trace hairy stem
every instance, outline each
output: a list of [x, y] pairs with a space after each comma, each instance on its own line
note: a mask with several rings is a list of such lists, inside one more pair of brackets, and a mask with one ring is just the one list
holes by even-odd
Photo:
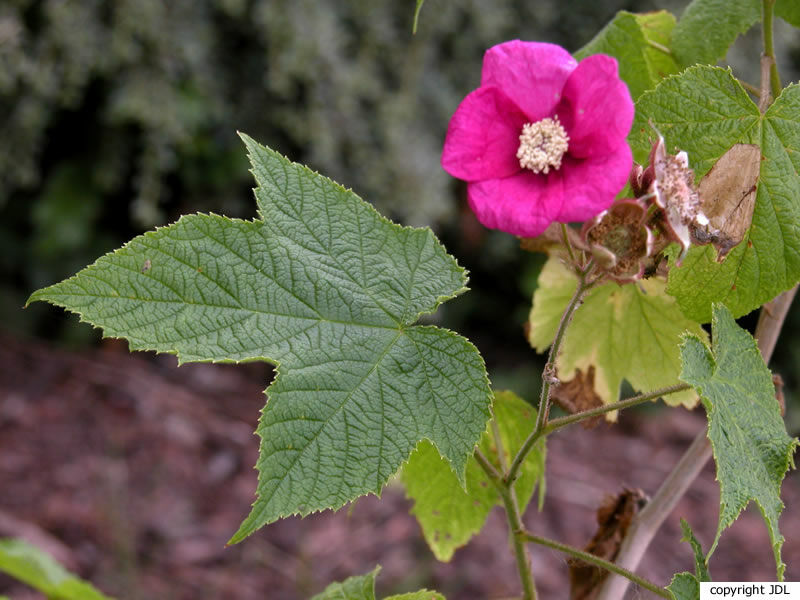
[[672, 599], [671, 595], [668, 591], [645, 579], [609, 561], [592, 554], [571, 546], [546, 538], [535, 535], [526, 531], [522, 531], [519, 535], [527, 542], [535, 543], [564, 553], [580, 560], [619, 575], [633, 582], [663, 598]]
[[771, 64], [769, 68], [769, 82], [772, 98], [776, 98], [780, 93], [782, 88], [776, 60], [775, 56], [773, 40], [773, 16], [775, 0], [762, 0], [762, 24], [763, 54], [771, 60]]
[[568, 252], [570, 259], [571, 264], [573, 265], [577, 264], [572, 245], [570, 241], [569, 236], [567, 225], [561, 223], [561, 230], [564, 244]]
[[556, 430], [576, 422], [602, 415], [606, 413], [635, 406], [658, 398], [667, 395], [690, 389], [689, 384], [677, 384], [672, 386], [660, 389], [644, 394], [640, 394], [636, 396], [595, 408], [576, 413], [550, 421], [542, 431], [542, 435], [546, 435]]
[[549, 353], [542, 377], [542, 385], [535, 427], [516, 454], [505, 477], [507, 483], [513, 484], [518, 476], [522, 464], [541, 435], [543, 430], [547, 424], [552, 386], [557, 383], [555, 376], [555, 363], [568, 326], [572, 319], [576, 310], [582, 303], [584, 296], [596, 281], [588, 279], [593, 267], [591, 263], [578, 273], [579, 280], [574, 293], [563, 313]]
[[[616, 561], [619, 566], [631, 570], [636, 569], [648, 546], [663, 522], [700, 472], [712, 454], [705, 427], [697, 436], [678, 463], [648, 504], [633, 520], [618, 553]], [[797, 291], [797, 287], [783, 293], [762, 307], [755, 333], [755, 337], [764, 360], [768, 363], [774, 350], [777, 339], [793, 299]], [[621, 577], [609, 576], [602, 588], [596, 600], [617, 600], [623, 597], [629, 581]]]

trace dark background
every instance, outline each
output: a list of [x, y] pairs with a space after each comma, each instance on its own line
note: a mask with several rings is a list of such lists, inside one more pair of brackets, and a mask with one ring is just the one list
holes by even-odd
[[[73, 376], [96, 380], [90, 365], [126, 371], [124, 345], [100, 341], [100, 332], [45, 304], [21, 308], [31, 291], [64, 278], [138, 234], [190, 212], [207, 211], [243, 218], [255, 217], [251, 175], [237, 129], [349, 187], [399, 223], [431, 226], [471, 275], [471, 292], [443, 306], [437, 315], [442, 324], [468, 336], [481, 350], [496, 388], [509, 387], [530, 400], [536, 397], [542, 362], [527, 346], [522, 331], [543, 257], [520, 252], [514, 237], [483, 229], [466, 209], [463, 186], [440, 170], [439, 157], [447, 123], [458, 102], [479, 83], [481, 56], [488, 46], [513, 38], [555, 42], [574, 52], [588, 41], [619, 10], [643, 11], [666, 7], [679, 14], [685, 2], [426, 0], [416, 37], [411, 35], [413, 2], [266, 0], [114, 0], [47, 1], [7, 0], [0, 5], [0, 330], [6, 351], [4, 384], [0, 395], [0, 465], [32, 443], [32, 430], [53, 420], [56, 455], [81, 446], [88, 420], [94, 424], [107, 409], [119, 417], [132, 408], [107, 407], [118, 390], [98, 400], [94, 390], [77, 400]], [[772, 365], [785, 378], [790, 432], [800, 432], [800, 420], [795, 411], [800, 319], [793, 310]], [[34, 483], [48, 478], [19, 478], [13, 465], [0, 472], [0, 507], [19, 517]], [[758, 30], [741, 39], [728, 57], [741, 78], [757, 84]], [[800, 67], [800, 41], [787, 27], [779, 27], [777, 43], [784, 82], [797, 78]], [[132, 370], [149, 364], [156, 390], [167, 380], [196, 377], [190, 367], [173, 375], [174, 359], [141, 355]], [[117, 535], [137, 573], [148, 544], [134, 529]], [[265, 388], [272, 369], [250, 365], [240, 369], [254, 386]], [[122, 586], [123, 577], [106, 588], [121, 597], [141, 597], [130, 589], [147, 585], [137, 578]], [[97, 443], [106, 455], [121, 433], [113, 424]], [[92, 575], [96, 561], [76, 550], [74, 566]], [[241, 417], [254, 425], [263, 396], [248, 404]], [[69, 546], [80, 542], [80, 536], [44, 527]], [[129, 430], [148, 436], [133, 410]], [[665, 412], [650, 406], [643, 419], [662, 419]], [[47, 467], [26, 461], [27, 468], [58, 477]], [[43, 486], [38, 493], [58, 497], [58, 487]], [[90, 357], [81, 369], [69, 362], [76, 356]], [[115, 451], [128, 458], [131, 448], [122, 442]], [[254, 490], [254, 481], [242, 486], [244, 499]], [[106, 570], [129, 573], [117, 562]], [[41, 526], [43, 520], [31, 514], [24, 517]], [[59, 407], [49, 411], [48, 397]], [[184, 467], [204, 471], [203, 464]], [[752, 328], [753, 317], [741, 321]], [[90, 397], [101, 404], [83, 404]]]

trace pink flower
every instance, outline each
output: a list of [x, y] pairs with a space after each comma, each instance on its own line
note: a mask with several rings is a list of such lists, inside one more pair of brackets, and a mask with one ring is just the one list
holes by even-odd
[[603, 55], [590, 56], [578, 63], [561, 47], [551, 44], [513, 40], [490, 48], [484, 56], [481, 85], [461, 102], [450, 122], [442, 156], [442, 166], [449, 174], [468, 182], [468, 200], [479, 221], [487, 227], [526, 237], [538, 236], [552, 222], [583, 221], [608, 208], [626, 183], [632, 164], [632, 154], [626, 140], [634, 116], [634, 106], [626, 85], [619, 79], [616, 59]]

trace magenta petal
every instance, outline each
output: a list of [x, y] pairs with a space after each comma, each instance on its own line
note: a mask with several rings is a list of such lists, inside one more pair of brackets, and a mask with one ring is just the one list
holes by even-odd
[[634, 115], [634, 105], [627, 86], [618, 76], [617, 60], [601, 54], [585, 58], [570, 75], [563, 89], [563, 99], [556, 111], [570, 138], [569, 145], [569, 154], [574, 157], [584, 158], [599, 156], [614, 150], [629, 133]]
[[[555, 219], [562, 223], [582, 221], [594, 217], [612, 204], [616, 195], [626, 185], [633, 161], [630, 147], [623, 140], [614, 151], [601, 157], [585, 159], [576, 159], [570, 156], [565, 156], [561, 168], [558, 172], [551, 174], [551, 178], [560, 177], [560, 184], [564, 189], [565, 201]], [[548, 182], [549, 186], [555, 182]]]
[[506, 177], [520, 170], [519, 161], [516, 157], [521, 131], [527, 117], [497, 88], [479, 88], [468, 95], [459, 106], [450, 121], [442, 155], [442, 167], [453, 176], [468, 181]]
[[560, 186], [551, 186], [548, 177], [524, 171], [516, 175], [501, 179], [494, 179], [468, 184], [468, 198], [470, 206], [480, 222], [488, 228], [497, 229], [519, 236], [533, 237], [542, 233], [560, 211], [563, 200]]
[[494, 46], [485, 53], [483, 64], [481, 87], [494, 86], [500, 88], [527, 116], [529, 122], [535, 122], [552, 115], [556, 106], [562, 98], [562, 90], [570, 74], [577, 67], [577, 62], [566, 50], [554, 44], [514, 40]]

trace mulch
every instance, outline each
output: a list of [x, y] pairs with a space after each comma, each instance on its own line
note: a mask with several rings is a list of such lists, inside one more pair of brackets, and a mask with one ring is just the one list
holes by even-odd
[[[443, 592], [449, 600], [513, 597], [519, 588], [502, 512], [493, 511], [483, 532], [445, 564], [436, 562], [425, 544], [400, 485], [390, 484], [380, 498], [365, 497], [339, 511], [278, 521], [231, 548], [224, 545], [249, 510], [255, 494], [258, 441], [254, 432], [272, 370], [268, 364], [224, 365], [200, 364], [177, 366], [173, 356], [129, 355], [121, 342], [107, 342], [98, 350], [67, 351], [36, 341], [0, 335], [0, 536], [18, 536], [33, 542], [110, 595], [124, 600], [183, 599], [291, 600], [308, 598], [332, 582], [382, 566], [377, 597], [426, 587]], [[628, 487], [652, 494], [705, 422], [702, 412], [674, 409], [622, 414], [619, 424], [588, 430], [567, 428], [549, 439], [546, 504], [541, 514], [532, 506], [524, 518], [530, 531], [582, 547], [595, 535], [595, 512], [606, 497]], [[689, 545], [681, 542], [680, 516], [687, 518], [706, 549], [715, 536], [720, 492], [710, 463], [659, 532], [639, 572], [657, 583], [666, 584], [675, 572], [694, 569]], [[775, 580], [775, 565], [761, 514], [752, 505], [723, 536], [710, 565], [714, 580]], [[800, 482], [794, 472], [785, 481], [782, 494], [787, 507], [781, 522], [787, 580], [800, 580]], [[542, 599], [568, 598], [568, 567], [564, 556], [547, 549], [533, 547], [533, 570]], [[41, 597], [0, 575], [0, 592], [15, 600]], [[633, 588], [628, 597], [647, 598], [650, 594]]]

